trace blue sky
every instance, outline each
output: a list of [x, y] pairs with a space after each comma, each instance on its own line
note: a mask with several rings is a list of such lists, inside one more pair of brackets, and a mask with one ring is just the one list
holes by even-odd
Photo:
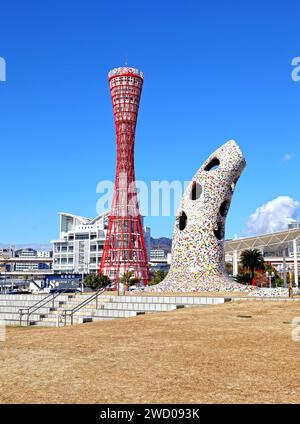
[[[96, 216], [97, 182], [115, 177], [115, 139], [113, 117], [106, 73], [112, 68], [123, 64], [126, 56], [129, 64], [144, 71], [145, 77], [136, 138], [136, 177], [147, 182], [154, 180], [189, 180], [212, 151], [231, 138], [236, 139], [245, 154], [248, 165], [238, 185], [228, 218], [227, 237], [244, 233], [249, 217], [258, 207], [279, 196], [288, 196], [297, 202], [299, 198], [299, 175], [300, 132], [299, 128], [300, 84], [291, 80], [291, 58], [300, 55], [299, 2], [293, 1], [186, 1], [63, 1], [12, 1], [1, 4], [0, 27], [0, 55], [7, 61], [7, 82], [0, 84], [1, 196], [0, 221], [0, 243], [46, 243], [58, 235], [58, 211], [67, 211], [90, 217]], [[174, 216], [146, 218], [155, 236], [172, 236]]]

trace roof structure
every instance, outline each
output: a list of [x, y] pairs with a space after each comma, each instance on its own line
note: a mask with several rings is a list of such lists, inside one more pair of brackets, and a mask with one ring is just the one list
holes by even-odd
[[83, 224], [86, 225], [91, 225], [95, 223], [104, 217], [104, 218], [109, 215], [110, 211], [109, 211], [101, 214], [94, 218], [92, 218], [82, 217], [74, 214], [63, 212], [59, 212], [58, 215], [71, 217], [78, 220], [79, 221]]
[[268, 246], [279, 245], [284, 245], [295, 240], [300, 238], [300, 228], [298, 229], [292, 229], [284, 231], [260, 235], [252, 237], [229, 240], [225, 241], [225, 249], [226, 253], [231, 253], [235, 251], [239, 251], [249, 249], [259, 248], [263, 248]]
[[124, 66], [125, 67], [120, 67], [112, 69], [108, 74], [109, 78], [110, 79], [114, 77], [119, 76], [129, 75], [136, 76], [142, 79], [144, 79], [144, 73], [136, 68]]

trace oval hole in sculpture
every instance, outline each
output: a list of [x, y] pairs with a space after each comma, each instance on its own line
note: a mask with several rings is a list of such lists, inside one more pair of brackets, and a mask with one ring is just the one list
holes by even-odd
[[187, 222], [187, 216], [185, 212], [183, 211], [182, 211], [180, 216], [177, 219], [177, 225], [180, 231], [184, 230], [186, 226]]
[[210, 171], [216, 169], [220, 164], [220, 163], [219, 159], [215, 158], [214, 158], [205, 166], [204, 170], [206, 171]]
[[220, 214], [222, 217], [226, 217], [229, 209], [229, 202], [230, 204], [229, 200], [225, 200], [221, 205], [219, 210]]
[[202, 188], [200, 184], [198, 182], [194, 181], [193, 181], [192, 185], [191, 194], [191, 200], [196, 200], [200, 198], [202, 192]]
[[224, 227], [222, 222], [218, 222], [218, 226], [217, 230], [214, 230], [214, 233], [217, 239], [220, 240], [224, 239]]

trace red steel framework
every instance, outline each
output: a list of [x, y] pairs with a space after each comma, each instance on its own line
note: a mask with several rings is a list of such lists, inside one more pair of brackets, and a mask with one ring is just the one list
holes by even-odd
[[132, 271], [133, 276], [140, 279], [144, 285], [148, 285], [150, 275], [142, 225], [142, 220], [138, 205], [134, 166], [134, 152], [135, 134], [139, 105], [143, 83], [143, 73], [135, 68], [124, 67], [114, 69], [109, 72], [109, 83], [113, 106], [116, 131], [117, 151], [117, 162], [113, 200], [109, 217], [108, 228], [99, 272], [108, 276], [115, 284], [116, 289], [118, 280], [125, 272]]

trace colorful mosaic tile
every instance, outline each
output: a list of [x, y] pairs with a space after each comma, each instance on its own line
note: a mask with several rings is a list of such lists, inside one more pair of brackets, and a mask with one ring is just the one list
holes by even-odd
[[253, 287], [248, 287], [237, 283], [227, 275], [225, 264], [224, 241], [226, 217], [229, 209], [235, 186], [246, 164], [243, 154], [235, 141], [230, 140], [212, 154], [195, 175], [192, 181], [187, 188], [179, 207], [175, 221], [172, 250], [172, 261], [170, 270], [165, 280], [159, 284], [148, 289], [152, 291], [176, 292], [207, 291], [251, 291]]

